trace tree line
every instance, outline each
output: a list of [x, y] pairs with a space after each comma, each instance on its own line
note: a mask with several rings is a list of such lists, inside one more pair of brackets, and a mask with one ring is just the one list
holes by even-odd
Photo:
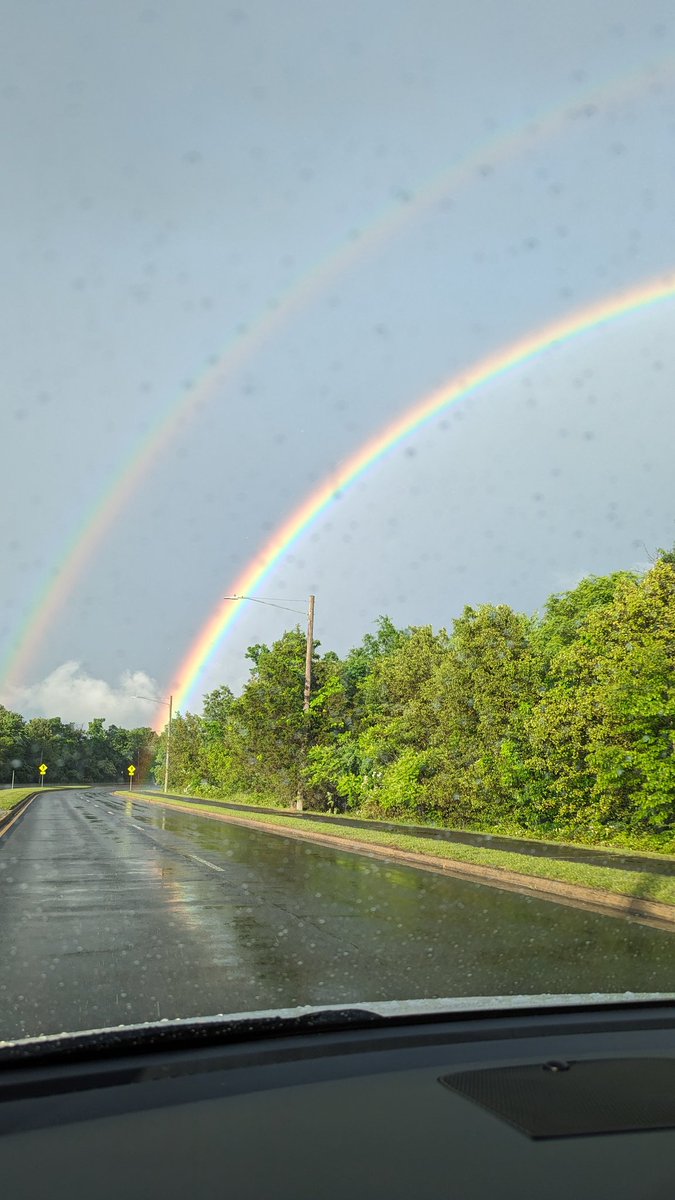
[[21, 715], [0, 705], [0, 783], [10, 783], [13, 775], [16, 786], [35, 784], [39, 779], [38, 766], [44, 762], [48, 767], [46, 783], [115, 783], [127, 778], [128, 765], [136, 766], [138, 780], [148, 779], [156, 753], [157, 735], [149, 728], [126, 729], [113, 725], [106, 727], [103, 717], [90, 721], [86, 729], [72, 723], [65, 723], [58, 717], [24, 719]]
[[[662, 551], [651, 569], [642, 574], [626, 571], [586, 578], [571, 590], [550, 597], [541, 614], [529, 617], [503, 604], [466, 607], [449, 631], [425, 625], [397, 628], [387, 616], [343, 658], [314, 644], [311, 709], [303, 713], [305, 636], [297, 627], [272, 644], [249, 647], [250, 676], [238, 697], [224, 685], [205, 696], [203, 714], [177, 714], [172, 729], [170, 789], [219, 798], [238, 794], [286, 805], [301, 796], [306, 807], [486, 829], [517, 829], [544, 834], [601, 838], [621, 832], [662, 836], [672, 828], [675, 811], [675, 553]], [[158, 742], [154, 776], [162, 783], [166, 732]]]

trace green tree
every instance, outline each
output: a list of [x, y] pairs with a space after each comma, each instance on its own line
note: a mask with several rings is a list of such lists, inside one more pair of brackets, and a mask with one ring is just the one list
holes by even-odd
[[[171, 735], [169, 767], [168, 790], [193, 794], [201, 791], [203, 780], [202, 764], [203, 754], [203, 719], [197, 715], [189, 713], [183, 715], [178, 712], [173, 715]], [[157, 740], [153, 772], [157, 785], [164, 787], [167, 730], [165, 729]]]
[[304, 633], [297, 628], [287, 632], [270, 647], [258, 645], [249, 648], [247, 655], [252, 664], [250, 677], [241, 694], [232, 704], [228, 721], [228, 747], [236, 773], [256, 792], [271, 792], [288, 801], [302, 792], [310, 802], [321, 805], [323, 797], [307, 792], [308, 782], [305, 771], [308, 755], [314, 746], [341, 731], [344, 714], [344, 690], [341, 678], [341, 664], [335, 654], [318, 655], [319, 642], [314, 644], [312, 663], [312, 692], [309, 713], [303, 710], [306, 641]]
[[541, 692], [541, 673], [532, 644], [532, 620], [504, 605], [484, 605], [477, 609], [467, 607], [453, 626], [449, 649], [427, 690], [437, 721], [433, 741], [443, 761], [435, 785], [436, 807], [450, 821], [486, 822], [506, 819], [521, 809], [526, 755], [525, 721]]
[[150, 727], [138, 727], [130, 730], [112, 725], [107, 732], [113, 756], [115, 773], [113, 778], [128, 779], [128, 766], [133, 764], [136, 768], [134, 783], [143, 784], [149, 777], [157, 750], [158, 736]]
[[225, 686], [221, 686], [204, 697], [201, 761], [202, 789], [204, 794], [226, 796], [245, 789], [246, 783], [236, 758], [231, 749], [231, 717], [235, 698], [231, 690]]
[[561, 651], [575, 642], [584, 623], [591, 612], [612, 602], [620, 586], [627, 580], [635, 581], [638, 577], [632, 572], [617, 572], [607, 576], [587, 576], [575, 588], [563, 593], [553, 595], [547, 600], [542, 620], [534, 624], [532, 631], [533, 644], [541, 658], [545, 670], [549, 669], [552, 662]]
[[11, 782], [13, 770], [17, 780], [23, 780], [23, 770], [26, 753], [25, 730], [24, 721], [20, 714], [11, 711], [0, 704], [0, 782]]
[[438, 768], [439, 757], [432, 744], [437, 722], [434, 700], [428, 693], [428, 684], [448, 652], [448, 638], [444, 629], [435, 634], [430, 626], [412, 627], [398, 634], [389, 652], [373, 658], [370, 671], [360, 683], [358, 694], [360, 712], [358, 737], [354, 745], [344, 738], [338, 743], [340, 772], [337, 784], [338, 791], [350, 805], [361, 805], [373, 812], [414, 817], [434, 815], [430, 783]]
[[30, 782], [39, 780], [38, 767], [43, 761], [48, 765], [49, 781], [70, 782], [73, 756], [72, 743], [67, 749], [71, 752], [65, 753], [68, 732], [72, 733], [73, 727], [67, 730], [60, 718], [35, 717], [27, 721], [24, 728], [26, 753], [24, 780]]
[[621, 581], [610, 604], [592, 610], [581, 627], [576, 641], [559, 653], [552, 663], [553, 683], [530, 718], [531, 766], [539, 785], [541, 803], [549, 818], [565, 828], [595, 829], [620, 826], [640, 830], [663, 830], [671, 826], [675, 815], [675, 569], [662, 558], [642, 580], [627, 576]]

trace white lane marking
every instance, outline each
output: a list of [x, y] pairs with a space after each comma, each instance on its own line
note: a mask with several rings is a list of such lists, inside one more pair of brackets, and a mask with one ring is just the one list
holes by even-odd
[[[225, 869], [215, 864], [196, 855], [190, 854], [185, 855], [195, 861], [211, 869], [221, 873], [226, 873]], [[132, 827], [143, 833], [147, 837], [154, 843], [154, 839], [145, 827], [138, 825], [131, 821]], [[111, 810], [107, 810], [111, 815], [115, 815]]]
[[225, 869], [216, 865], [193, 854], [189, 854], [188, 857], [199, 863], [219, 872], [225, 873]]

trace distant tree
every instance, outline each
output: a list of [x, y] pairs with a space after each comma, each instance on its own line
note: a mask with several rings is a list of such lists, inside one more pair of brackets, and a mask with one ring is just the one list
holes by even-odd
[[66, 751], [65, 741], [73, 729], [67, 730], [60, 718], [35, 717], [27, 721], [24, 728], [26, 754], [24, 774], [24, 780], [32, 782], [39, 779], [38, 768], [43, 761], [47, 764], [49, 771], [49, 781], [71, 782], [69, 767], [72, 763], [72, 754]]
[[17, 713], [11, 711], [0, 704], [0, 782], [11, 782], [13, 770], [15, 771], [17, 780], [22, 780], [26, 753], [25, 728], [23, 718]]
[[[203, 729], [202, 717], [189, 713], [183, 715], [178, 712], [173, 716], [170, 749], [168, 786], [170, 790], [193, 794], [199, 791], [202, 777]], [[164, 782], [167, 729], [165, 729], [156, 744], [154, 771], [155, 780], [162, 787]]]

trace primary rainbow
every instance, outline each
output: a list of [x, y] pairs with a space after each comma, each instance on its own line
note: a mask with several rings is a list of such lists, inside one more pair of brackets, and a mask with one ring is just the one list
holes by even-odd
[[[304, 308], [335, 277], [393, 235], [402, 226], [456, 188], [480, 179], [487, 170], [564, 129], [571, 119], [589, 117], [603, 105], [641, 93], [674, 75], [671, 57], [625, 78], [610, 80], [583, 95], [567, 99], [562, 105], [514, 130], [510, 130], [475, 148], [461, 161], [410, 196], [403, 197], [318, 264], [299, 277], [276, 302], [271, 303], [250, 326], [241, 326], [226, 349], [214, 357], [195, 381], [172, 402], [141, 441], [135, 443], [66, 541], [38, 590], [0, 665], [0, 677], [5, 687], [20, 680], [57, 613], [72, 592], [86, 564], [150, 468], [184, 424], [210, 398], [218, 386], [240, 369], [253, 353], [289, 319]], [[370, 462], [380, 454], [379, 441], [364, 449], [364, 462]], [[347, 471], [347, 481], [362, 470], [360, 451]], [[296, 534], [279, 531], [279, 545], [286, 545]], [[301, 517], [298, 509], [297, 528], [302, 529], [311, 516]], [[241, 579], [251, 581], [255, 573], [248, 572]], [[326, 500], [310, 509], [319, 512]], [[307, 501], [307, 513], [314, 501]]]
[[[555, 344], [565, 342], [624, 316], [675, 297], [675, 275], [669, 275], [604, 299], [549, 324], [485, 358], [417, 401], [400, 416], [364, 444], [306, 498], [274, 533], [256, 556], [228, 588], [229, 594], [252, 594], [297, 541], [304, 536], [329, 505], [372, 466], [383, 459], [403, 441], [444, 409], [527, 361], [536, 357]], [[221, 601], [205, 624], [176, 673], [181, 682], [174, 700], [178, 709], [183, 708], [197, 690], [202, 676], [245, 601]]]

